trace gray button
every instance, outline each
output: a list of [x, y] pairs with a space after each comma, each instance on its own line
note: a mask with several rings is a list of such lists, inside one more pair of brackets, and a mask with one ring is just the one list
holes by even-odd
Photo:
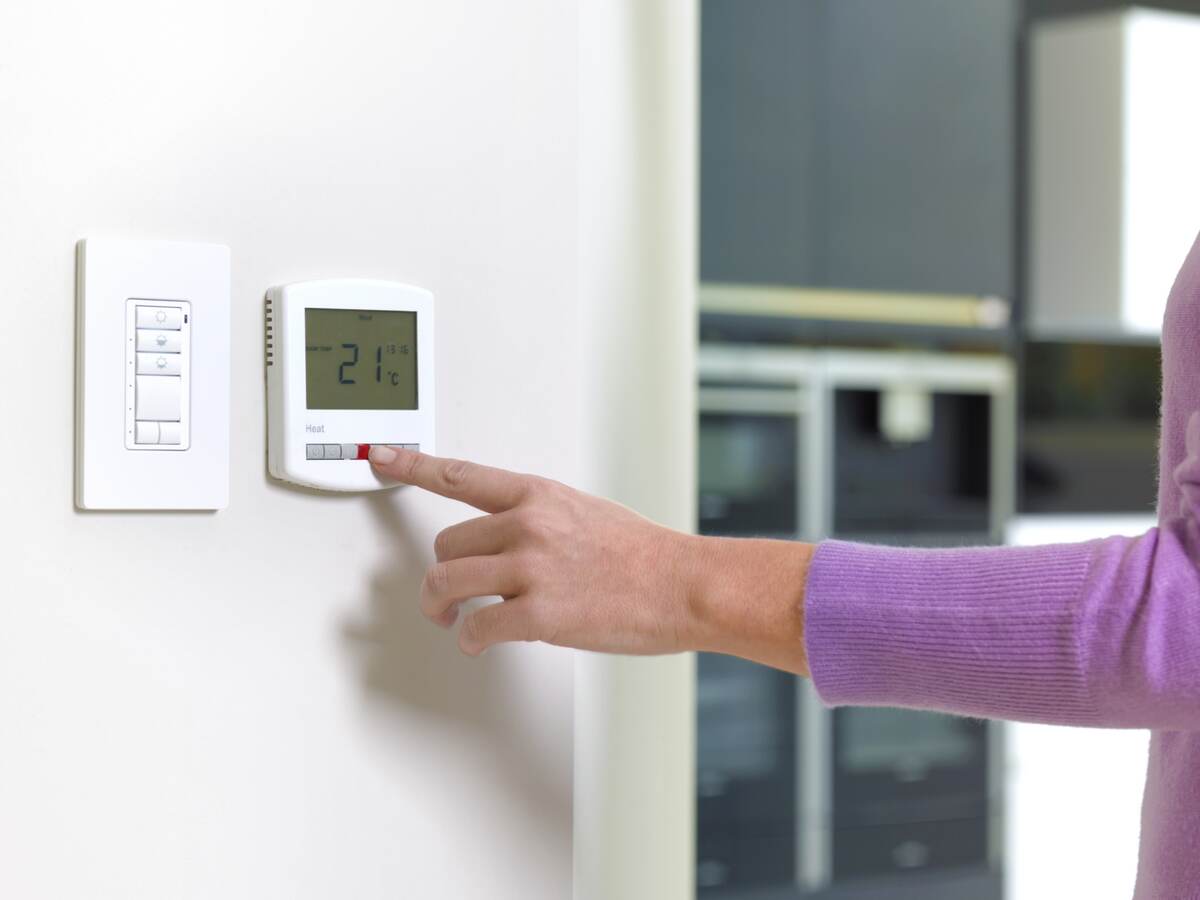
[[324, 447], [324, 459], [329, 460], [337, 460], [343, 458], [343, 449], [341, 444], [327, 444], [322, 446]]
[[308, 444], [306, 447], [306, 458], [309, 460], [319, 460], [324, 458], [324, 445], [318, 444]]
[[419, 452], [420, 450], [420, 444], [414, 443], [404, 444], [399, 445], [402, 449]]
[[356, 460], [358, 452], [358, 445], [351, 443], [340, 445], [341, 449], [341, 458], [347, 460]]

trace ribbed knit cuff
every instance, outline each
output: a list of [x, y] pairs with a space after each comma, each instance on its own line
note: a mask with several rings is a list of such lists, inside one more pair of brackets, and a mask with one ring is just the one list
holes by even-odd
[[1026, 548], [983, 548], [934, 550], [881, 547], [830, 541], [819, 546], [809, 572], [805, 595], [805, 641], [812, 677], [820, 698], [828, 705], [895, 706], [938, 710], [974, 716], [1085, 725], [1098, 717], [1082, 671], [1078, 642], [1081, 592], [1093, 549], [1092, 543]]

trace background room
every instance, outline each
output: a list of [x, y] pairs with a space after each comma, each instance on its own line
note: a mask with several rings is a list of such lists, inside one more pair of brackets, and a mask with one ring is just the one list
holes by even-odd
[[[705, 0], [702, 4], [700, 185], [699, 526], [703, 531], [937, 546], [1068, 542], [1116, 533], [1138, 535], [1154, 524], [1159, 392], [1159, 326], [1170, 285], [1200, 226], [1200, 125], [1187, 115], [1200, 80], [1200, 3], [1134, 9], [1125, 4], [1044, 0], [811, 0]], [[1125, 898], [1132, 894], [1147, 734], [984, 722], [916, 712], [821, 708], [809, 684], [736, 659], [702, 656], [698, 676], [698, 897]]]

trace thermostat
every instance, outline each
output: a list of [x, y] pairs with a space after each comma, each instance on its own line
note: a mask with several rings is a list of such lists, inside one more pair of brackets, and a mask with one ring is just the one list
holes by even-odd
[[268, 422], [268, 467], [272, 477], [304, 486], [333, 491], [367, 491], [394, 486], [378, 477], [366, 459], [371, 444], [383, 444], [433, 452], [434, 433], [433, 296], [422, 288], [384, 281], [344, 279], [295, 283], [270, 288], [265, 307]]

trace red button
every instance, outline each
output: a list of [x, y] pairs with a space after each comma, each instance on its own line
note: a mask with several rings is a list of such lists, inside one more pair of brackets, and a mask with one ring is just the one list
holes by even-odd
[[356, 460], [367, 460], [369, 457], [370, 444], [357, 444], [357, 453]]

